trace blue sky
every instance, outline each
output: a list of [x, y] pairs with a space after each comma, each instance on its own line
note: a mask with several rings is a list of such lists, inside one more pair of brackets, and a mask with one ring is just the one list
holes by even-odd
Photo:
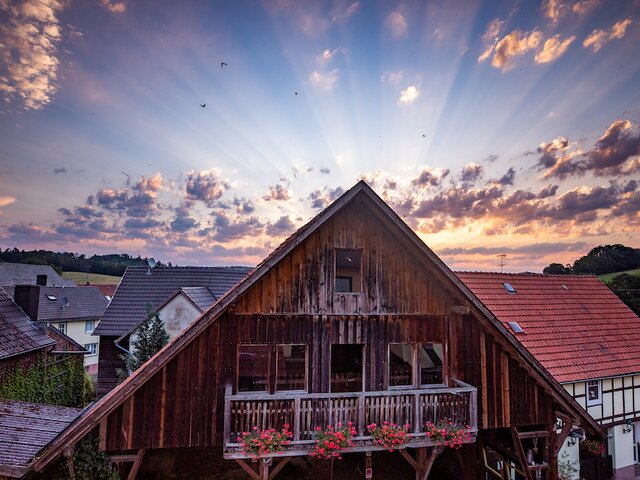
[[640, 1], [556, 0], [537, 2], [407, 2], [319, 1], [211, 2], [0, 0], [0, 247], [43, 248], [90, 253], [124, 251], [182, 264], [256, 264], [285, 237], [363, 177], [451, 267], [469, 269], [496, 269], [504, 252], [507, 270], [539, 270], [551, 261], [570, 262], [598, 244], [618, 242], [639, 248], [640, 204], [640, 54]]

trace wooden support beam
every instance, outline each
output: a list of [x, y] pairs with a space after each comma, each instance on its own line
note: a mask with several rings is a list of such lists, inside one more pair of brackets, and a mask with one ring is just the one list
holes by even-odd
[[416, 469], [416, 480], [427, 480], [434, 463], [436, 459], [443, 451], [444, 447], [436, 447], [434, 448], [420, 448], [416, 450], [418, 469]]
[[138, 451], [131, 469], [127, 477], [127, 480], [135, 480], [138, 472], [143, 460], [144, 456], [147, 450], [143, 448]]
[[526, 457], [522, 444], [520, 435], [515, 425], [511, 425], [511, 431], [512, 437], [515, 450], [518, 457], [522, 466], [523, 471], [526, 480], [532, 480], [531, 473], [527, 462]]
[[282, 469], [291, 459], [293, 457], [283, 457], [279, 462], [268, 475], [268, 480], [273, 480], [276, 476]]
[[262, 480], [260, 476], [256, 473], [254, 469], [243, 460], [241, 459], [235, 459], [235, 460], [249, 475], [253, 480]]
[[557, 456], [564, 442], [571, 431], [573, 424], [563, 419], [564, 424], [560, 432], [556, 438], [554, 451], [554, 456]]
[[400, 449], [399, 451], [403, 458], [410, 464], [413, 469], [417, 471], [419, 467], [417, 463], [409, 453], [404, 449]]
[[135, 462], [137, 455], [138, 454], [123, 454], [121, 455], [112, 455], [108, 456], [108, 459], [110, 463], [124, 463]]
[[269, 471], [270, 467], [272, 464], [272, 459], [273, 458], [269, 457], [267, 458], [263, 458], [260, 463], [260, 479], [263, 480], [269, 480]]
[[466, 463], [465, 463], [463, 455], [460, 449], [456, 449], [455, 451], [458, 462], [463, 476], [463, 480], [473, 480], [473, 479], [469, 474], [468, 464]]
[[64, 451], [63, 456], [65, 457], [69, 476], [71, 480], [75, 480], [76, 478], [75, 471], [75, 467], [73, 457], [73, 451], [72, 449], [68, 449]]

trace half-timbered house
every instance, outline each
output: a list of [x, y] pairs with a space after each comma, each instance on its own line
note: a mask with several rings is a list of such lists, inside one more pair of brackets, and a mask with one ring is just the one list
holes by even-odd
[[[541, 365], [395, 213], [365, 183], [361, 181], [283, 243], [256, 268], [139, 370], [90, 408], [31, 463], [31, 469], [41, 470], [91, 432], [99, 438], [99, 446], [117, 461], [131, 461], [130, 479], [154, 466], [161, 455], [181, 456], [200, 446], [232, 464], [237, 461], [253, 479], [273, 479], [291, 456], [306, 456], [314, 449], [316, 427], [352, 422], [356, 431], [352, 455], [362, 455], [368, 465], [382, 447], [374, 444], [365, 426], [386, 421], [409, 426], [412, 438], [395, 458], [397, 462], [408, 462], [419, 479], [427, 479], [435, 460], [441, 478], [557, 478], [557, 450], [573, 427], [582, 426], [589, 436], [602, 440], [603, 431]], [[252, 429], [280, 428], [288, 423], [294, 436], [284, 453], [260, 459], [255, 468], [238, 444], [237, 436]], [[425, 434], [425, 424], [447, 419], [472, 431], [461, 450], [445, 449]]]

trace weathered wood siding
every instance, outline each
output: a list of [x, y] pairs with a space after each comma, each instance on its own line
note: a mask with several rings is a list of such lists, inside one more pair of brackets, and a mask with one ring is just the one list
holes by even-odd
[[[125, 353], [116, 347], [114, 341], [119, 337], [113, 336], [99, 336], [99, 358], [97, 380], [97, 396], [102, 397], [115, 388], [120, 381], [117, 375], [117, 369], [125, 369], [126, 365], [121, 356]], [[126, 342], [120, 342], [126, 349], [127, 347]]]
[[[223, 427], [224, 388], [235, 383], [237, 344], [242, 343], [268, 344], [301, 343], [308, 345], [309, 391], [329, 392], [329, 353], [331, 343], [362, 343], [365, 347], [365, 390], [387, 389], [387, 345], [391, 342], [443, 342], [447, 345], [445, 372], [478, 388], [479, 428], [509, 427], [552, 423], [553, 400], [516, 359], [517, 354], [485, 319], [473, 313], [473, 308], [453, 284], [408, 241], [397, 234], [384, 217], [355, 201], [313, 233], [239, 298], [229, 310], [214, 322], [128, 399], [111, 413], [101, 426], [101, 448], [109, 450], [220, 445]], [[362, 293], [336, 294], [334, 289], [334, 248], [362, 248]]]

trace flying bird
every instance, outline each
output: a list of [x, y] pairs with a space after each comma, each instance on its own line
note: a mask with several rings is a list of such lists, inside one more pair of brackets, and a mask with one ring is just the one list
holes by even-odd
[[228, 64], [224, 62], [221, 62], [220, 64], [221, 68], [226, 67], [224, 66], [228, 66]]
[[426, 135], [424, 134], [421, 135], [423, 136], [421, 137], [426, 138]]
[[121, 171], [122, 174], [126, 176], [128, 177], [126, 178], [131, 178], [129, 177], [131, 176], [123, 171]]
[[207, 107], [206, 106], [206, 103], [202, 104], [199, 105], [203, 108]]
[[296, 95], [297, 97], [298, 93], [297, 90], [296, 92], [295, 90], [294, 95]]

